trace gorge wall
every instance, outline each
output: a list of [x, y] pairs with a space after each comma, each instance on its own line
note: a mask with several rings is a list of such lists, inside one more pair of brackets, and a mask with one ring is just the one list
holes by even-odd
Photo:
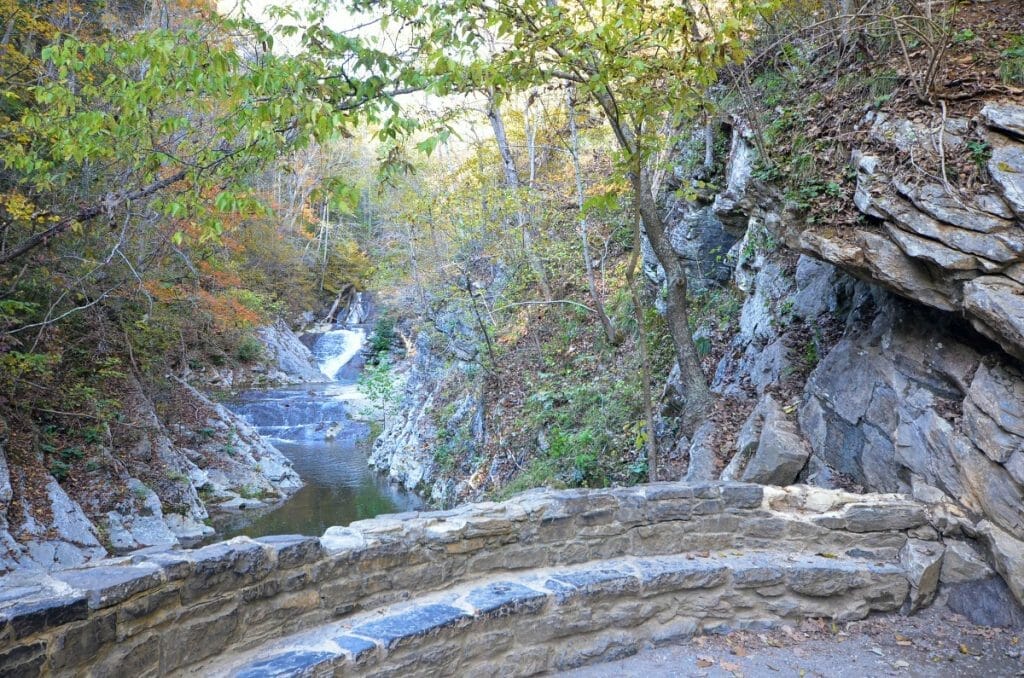
[[[984, 590], [1018, 618], [1024, 595], [1024, 385], [1020, 360], [1024, 347], [1022, 287], [1024, 190], [1024, 105], [990, 100], [968, 117], [891, 117], [871, 110], [861, 122], [852, 163], [857, 180], [843, 226], [816, 221], [757, 172], [753, 131], [740, 119], [731, 120], [728, 158], [720, 188], [691, 201], [671, 197], [665, 205], [674, 249], [687, 264], [696, 290], [721, 289], [738, 299], [734, 332], [724, 337], [713, 327], [699, 327], [695, 336], [713, 346], [707, 373], [732, 420], [717, 415], [690, 439], [672, 437], [679, 385], [671, 376], [662, 401], [661, 423], [670, 453], [687, 460], [686, 480], [730, 479], [781, 485], [798, 482], [857, 491], [898, 492], [943, 505], [953, 520], [944, 530], [1006, 579], [1010, 591], [993, 575]], [[439, 432], [431, 403], [444, 388], [460, 395], [449, 425], [470, 431], [475, 442], [488, 436], [476, 387], [452, 377], [464, 362], [446, 363], [447, 352], [421, 337], [399, 415], [390, 420], [372, 461], [397, 480], [436, 497], [472, 493], [472, 478], [464, 478], [462, 491], [443, 485], [434, 454]], [[920, 167], [941, 168], [946, 157], [980, 147], [992, 149], [986, 166], [992, 182], [968, 191], [945, 186], [940, 172], [921, 174]], [[653, 283], [661, 284], [660, 267], [647, 250], [643, 268]], [[673, 189], [691, 180], [677, 173]], [[996, 620], [991, 614], [978, 612], [977, 621]]]
[[[1024, 163], [1024, 105], [989, 101], [974, 118], [893, 119], [871, 111], [863, 121], [866, 140], [854, 155], [857, 177], [855, 203], [862, 216], [855, 228], [810, 222], [771, 184], [755, 177], [751, 133], [740, 120], [734, 123], [725, 189], [704, 202], [684, 206], [673, 235], [679, 255], [707, 270], [722, 258], [702, 254], [709, 242], [728, 249], [734, 286], [744, 294], [738, 326], [714, 372], [713, 390], [750, 415], [728, 445], [720, 444], [723, 424], [714, 421], [689, 444], [690, 478], [729, 478], [783, 484], [799, 480], [822, 486], [905, 493], [928, 501], [941, 501], [962, 520], [954, 531], [980, 544], [1019, 602], [1024, 600], [1024, 384], [1019, 358], [1024, 350], [1024, 297], [1018, 270], [1024, 257]], [[968, 134], [989, 144], [991, 185], [971, 191], [958, 191], [919, 171], [921, 165], [941, 165], [940, 154], [965, 153]], [[917, 166], [898, 160], [916, 157]]]
[[12, 437], [28, 435], [23, 431], [7, 430], [0, 419], [0, 575], [23, 570], [44, 571], [73, 567], [104, 556], [149, 547], [165, 547], [209, 537], [214, 531], [208, 520], [213, 506], [256, 505], [252, 496], [273, 502], [294, 493], [303, 484], [289, 461], [242, 419], [192, 386], [222, 388], [241, 383], [298, 383], [323, 380], [308, 350], [283, 322], [260, 330], [265, 360], [241, 369], [206, 367], [179, 378], [168, 376], [168, 387], [156, 395], [133, 376], [126, 377], [120, 400], [120, 422], [101, 434], [107, 441], [100, 460], [87, 467], [85, 481], [60, 482], [51, 474], [41, 479], [32, 475], [34, 465], [15, 455]]

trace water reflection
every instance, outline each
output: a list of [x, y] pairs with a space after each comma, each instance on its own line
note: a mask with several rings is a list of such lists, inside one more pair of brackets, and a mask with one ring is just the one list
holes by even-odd
[[277, 448], [291, 459], [306, 485], [288, 500], [264, 515], [256, 517], [251, 513], [235, 514], [218, 523], [218, 540], [243, 535], [254, 537], [275, 534], [299, 534], [319, 536], [330, 526], [341, 525], [387, 513], [400, 512], [422, 508], [422, 499], [390, 483], [382, 476], [371, 471], [367, 465], [367, 455], [371, 444], [367, 437], [370, 429], [363, 423], [349, 422], [361, 435], [341, 437], [333, 441], [291, 443], [275, 441]]
[[243, 394], [228, 407], [253, 425], [292, 461], [305, 486], [285, 502], [262, 512], [252, 510], [214, 516], [217, 540], [243, 535], [254, 537], [275, 534], [322, 535], [326, 528], [387, 513], [401, 512], [423, 508], [423, 501], [418, 497], [392, 484], [368, 467], [367, 460], [371, 445], [369, 425], [351, 418], [354, 407], [358, 407], [359, 395], [355, 384], [363, 363], [359, 351], [365, 339], [364, 328], [352, 327], [324, 332], [316, 342], [313, 352], [329, 382], [268, 391], [254, 391]]

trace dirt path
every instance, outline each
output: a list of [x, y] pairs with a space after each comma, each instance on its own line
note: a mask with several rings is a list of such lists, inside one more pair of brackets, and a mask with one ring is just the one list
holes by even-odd
[[889, 616], [833, 626], [826, 622], [806, 622], [798, 627], [764, 632], [737, 632], [726, 635], [699, 637], [683, 644], [647, 650], [617, 661], [581, 668], [558, 675], [575, 678], [606, 678], [680, 676], [727, 678], [770, 676], [808, 678], [862, 678], [878, 676], [949, 677], [990, 678], [1024, 676], [1024, 630], [1007, 630], [976, 626], [958, 616], [936, 606], [914, 617]]

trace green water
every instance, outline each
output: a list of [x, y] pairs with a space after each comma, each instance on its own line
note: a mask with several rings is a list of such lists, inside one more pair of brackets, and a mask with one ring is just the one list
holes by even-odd
[[[306, 485], [284, 502], [266, 510], [257, 509], [215, 516], [216, 541], [242, 535], [254, 537], [276, 534], [322, 535], [327, 528], [387, 513], [395, 513], [421, 509], [424, 504], [419, 497], [393, 484], [368, 466], [367, 459], [372, 444], [369, 425], [351, 419], [346, 415], [342, 421], [342, 430], [335, 439], [326, 442], [315, 429], [320, 423], [291, 421], [288, 434], [301, 440], [272, 439], [273, 444], [291, 461]], [[263, 394], [247, 394], [245, 410], [258, 412], [256, 424], [271, 415], [266, 408], [287, 407], [288, 412], [305, 413], [318, 409], [307, 405], [332, 404], [331, 417], [337, 417], [337, 398], [345, 396], [336, 386], [311, 389], [267, 392]], [[281, 427], [277, 427], [277, 435], [283, 435]], [[302, 398], [306, 403], [295, 403]], [[308, 418], [308, 413], [298, 418]]]

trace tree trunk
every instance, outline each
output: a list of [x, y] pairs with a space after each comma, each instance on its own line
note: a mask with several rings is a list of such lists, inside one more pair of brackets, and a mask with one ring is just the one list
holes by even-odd
[[593, 94], [601, 106], [621, 148], [631, 159], [633, 166], [630, 176], [636, 206], [641, 216], [649, 242], [666, 275], [666, 318], [675, 346], [685, 400], [681, 425], [683, 433], [690, 436], [705, 416], [712, 400], [689, 327], [686, 271], [679, 257], [673, 249], [652, 192], [649, 170], [645, 168], [637, 136], [634, 129], [620, 119], [617, 106], [610, 92], [597, 90]]
[[666, 318], [676, 348], [681, 380], [685, 395], [685, 405], [682, 424], [683, 431], [688, 435], [692, 433], [705, 415], [710, 404], [711, 397], [693, 340], [688, 317], [687, 281], [685, 267], [669, 241], [665, 226], [651, 192], [646, 169], [640, 168], [631, 174], [634, 197], [643, 220], [649, 242], [665, 273], [666, 294]]
[[625, 276], [633, 303], [634, 315], [637, 323], [638, 333], [637, 342], [640, 354], [642, 393], [647, 434], [646, 444], [648, 468], [648, 482], [658, 481], [659, 454], [654, 417], [654, 410], [651, 389], [651, 374], [649, 353], [645, 328], [645, 319], [640, 296], [636, 286], [635, 276], [641, 248], [640, 211], [636, 210], [634, 217], [634, 247], [626, 267]]
[[[520, 187], [519, 177], [500, 113], [496, 92], [491, 91], [488, 102], [488, 114], [503, 163], [506, 187], [516, 193]], [[534, 246], [536, 235], [525, 209], [522, 205], [517, 205], [515, 215], [516, 223], [524, 238], [524, 246], [529, 263], [538, 279], [543, 296], [546, 301], [551, 301], [553, 296], [543, 264], [536, 252]]]
[[606, 313], [603, 301], [600, 296], [597, 289], [593, 261], [590, 251], [588, 222], [584, 211], [584, 200], [583, 179], [580, 165], [578, 131], [575, 118], [575, 88], [569, 87], [567, 94], [567, 110], [571, 144], [571, 154], [575, 177], [580, 234], [582, 242], [582, 250], [589, 291], [592, 300], [608, 341], [613, 346], [617, 346], [621, 343], [621, 339], [612, 324]]

